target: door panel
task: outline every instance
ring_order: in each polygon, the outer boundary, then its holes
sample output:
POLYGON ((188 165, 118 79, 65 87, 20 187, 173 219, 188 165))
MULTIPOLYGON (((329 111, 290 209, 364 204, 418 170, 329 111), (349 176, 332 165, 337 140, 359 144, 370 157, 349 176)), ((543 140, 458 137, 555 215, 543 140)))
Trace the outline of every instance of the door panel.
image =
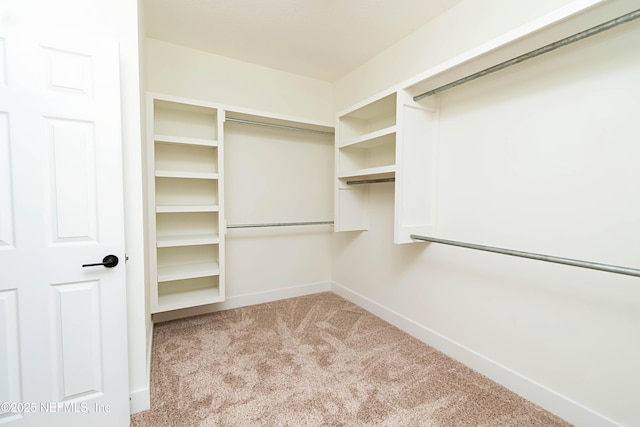
POLYGON ((60 284, 52 286, 52 301, 54 317, 52 324, 56 350, 53 356, 57 359, 57 385, 58 395, 57 400, 65 401, 79 397, 85 397, 90 394, 103 392, 103 386, 102 381, 104 374, 102 367, 101 324, 100 308, 102 303, 100 295, 100 281, 89 281, 80 283, 60 284))
POLYGON ((43 48, 43 57, 46 61, 45 68, 45 78, 47 90, 73 94, 84 96, 91 96, 93 86, 93 74, 92 59, 91 55, 87 55, 80 53, 63 51, 52 48, 43 48))
POLYGON ((51 228, 54 232, 53 237, 53 243, 68 243, 72 241, 96 241, 97 210, 96 201, 96 177, 94 129, 93 123, 73 120, 46 118, 48 143, 47 147, 49 154, 49 167, 51 171, 51 228))
POLYGON ((0 410, 0 426, 125 426, 129 424, 129 413, 126 326, 126 302, 118 50, 115 41, 88 35, 16 27, 0 29, 0 219, 0 343, 0 397, 15 405, 10 412, 0 410), (98 263, 108 254, 115 254, 121 261, 115 268, 83 267, 83 264, 98 263))

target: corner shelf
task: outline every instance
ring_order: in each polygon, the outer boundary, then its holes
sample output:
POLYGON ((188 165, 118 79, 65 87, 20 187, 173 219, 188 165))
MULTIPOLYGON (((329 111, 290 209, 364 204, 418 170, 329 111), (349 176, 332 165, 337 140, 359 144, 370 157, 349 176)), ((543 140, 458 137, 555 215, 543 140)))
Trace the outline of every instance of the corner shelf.
POLYGON ((335 231, 359 231, 367 229, 367 221, 368 185, 354 186, 348 184, 349 178, 371 179, 396 177, 396 143, 398 130, 397 109, 397 96, 394 92, 385 96, 352 108, 338 116, 338 131, 336 145, 335 231))
POLYGON ((356 137, 351 140, 348 140, 337 147, 342 148, 357 145, 361 148, 371 148, 376 146, 386 144, 382 137, 395 135, 397 129, 397 125, 393 125, 386 128, 375 131, 356 137))
POLYGON ((396 165, 390 165, 388 166, 383 166, 368 168, 363 169, 353 170, 348 173, 338 175, 338 178, 342 179, 347 178, 371 178, 392 177, 395 175, 396 169, 396 165))
POLYGON ((404 90, 396 90, 360 104, 338 115, 338 137, 336 142, 335 231, 362 231, 367 230, 369 192, 374 184, 350 185, 350 181, 378 180, 383 183, 389 178, 394 178, 394 243, 410 243, 410 233, 425 233, 433 229, 435 204, 435 135, 438 119, 438 108, 432 101, 415 102, 410 93, 404 90))

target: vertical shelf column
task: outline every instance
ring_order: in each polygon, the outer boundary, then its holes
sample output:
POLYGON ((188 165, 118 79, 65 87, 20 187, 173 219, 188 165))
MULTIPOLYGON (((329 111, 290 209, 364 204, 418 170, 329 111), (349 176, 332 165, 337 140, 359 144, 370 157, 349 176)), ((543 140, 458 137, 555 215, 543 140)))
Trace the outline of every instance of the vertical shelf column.
POLYGON ((414 95, 406 91, 398 91, 398 138, 396 155, 397 165, 395 195, 394 243, 415 243, 409 236, 413 234, 433 234, 435 223, 437 192, 437 137, 439 117, 437 102, 437 97, 425 99, 417 102, 412 100, 414 95))
POLYGON ((224 301, 224 268, 223 149, 222 139, 223 113, 215 106, 178 98, 160 95, 149 95, 149 154, 148 158, 150 207, 150 239, 153 249, 150 254, 151 274, 151 308, 153 313, 224 301))

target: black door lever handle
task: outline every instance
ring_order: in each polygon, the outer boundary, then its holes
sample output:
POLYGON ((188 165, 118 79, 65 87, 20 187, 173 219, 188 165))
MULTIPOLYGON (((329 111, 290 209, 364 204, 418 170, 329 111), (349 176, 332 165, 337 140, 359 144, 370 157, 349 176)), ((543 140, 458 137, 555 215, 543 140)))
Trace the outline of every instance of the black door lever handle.
POLYGON ((119 260, 117 256, 113 255, 108 255, 103 258, 103 263, 83 264, 82 267, 100 266, 103 266, 108 268, 112 268, 118 265, 119 260))

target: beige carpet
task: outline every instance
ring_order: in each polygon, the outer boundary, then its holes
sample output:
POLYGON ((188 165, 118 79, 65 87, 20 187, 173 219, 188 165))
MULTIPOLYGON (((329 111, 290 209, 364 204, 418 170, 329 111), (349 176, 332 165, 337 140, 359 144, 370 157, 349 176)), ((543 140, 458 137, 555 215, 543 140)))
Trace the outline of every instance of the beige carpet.
POLYGON ((151 380, 151 410, 132 416, 132 426, 384 426, 567 426, 565 422, 338 296, 328 292, 163 323, 155 325, 151 380))

